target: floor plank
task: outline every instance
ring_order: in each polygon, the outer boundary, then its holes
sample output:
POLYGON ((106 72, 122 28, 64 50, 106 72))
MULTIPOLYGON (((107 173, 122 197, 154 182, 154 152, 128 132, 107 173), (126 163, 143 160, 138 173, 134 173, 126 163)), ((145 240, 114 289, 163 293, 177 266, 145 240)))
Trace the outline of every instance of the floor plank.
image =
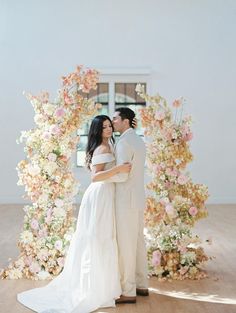
MULTIPOLYGON (((100 309, 95 312, 100 313, 196 313, 200 312, 209 313, 236 313, 236 245, 235 241, 236 235, 236 205, 208 205, 209 215, 207 219, 199 221, 194 230, 203 240, 212 237, 213 241, 213 245, 204 245, 207 254, 214 257, 213 261, 209 261, 206 267, 209 277, 200 281, 188 281, 158 282, 156 278, 152 277, 149 284, 150 288, 150 297, 138 297, 136 304, 123 304, 114 308, 100 309)), ((23 205, 0 205, 0 267, 6 266, 9 258, 15 259, 19 253, 16 245, 17 237, 21 230, 24 213, 22 209, 23 205)), ((16 294, 24 290, 45 285, 45 282, 37 282, 23 279, 14 281, 10 280, 0 280, 0 313, 22 313, 33 312, 16 302, 16 294)))

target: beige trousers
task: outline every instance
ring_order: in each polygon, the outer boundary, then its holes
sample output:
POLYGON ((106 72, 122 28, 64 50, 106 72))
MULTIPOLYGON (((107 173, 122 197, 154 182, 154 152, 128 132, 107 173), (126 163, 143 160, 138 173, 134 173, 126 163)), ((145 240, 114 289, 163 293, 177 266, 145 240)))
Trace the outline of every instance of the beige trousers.
POLYGON ((119 265, 120 270, 121 280, 122 295, 127 296, 136 296, 136 288, 148 288, 147 271, 147 258, 143 232, 144 225, 144 221, 143 210, 127 210, 123 209, 121 210, 117 209, 116 212, 117 240, 118 245, 119 265))

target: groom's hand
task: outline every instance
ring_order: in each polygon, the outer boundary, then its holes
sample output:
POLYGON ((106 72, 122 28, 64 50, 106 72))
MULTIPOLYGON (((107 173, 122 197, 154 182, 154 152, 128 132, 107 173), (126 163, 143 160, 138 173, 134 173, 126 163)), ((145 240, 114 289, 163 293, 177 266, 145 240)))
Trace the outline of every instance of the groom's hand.
POLYGON ((132 119, 132 124, 133 128, 135 128, 136 129, 138 125, 138 121, 136 117, 134 117, 133 121, 132 119))

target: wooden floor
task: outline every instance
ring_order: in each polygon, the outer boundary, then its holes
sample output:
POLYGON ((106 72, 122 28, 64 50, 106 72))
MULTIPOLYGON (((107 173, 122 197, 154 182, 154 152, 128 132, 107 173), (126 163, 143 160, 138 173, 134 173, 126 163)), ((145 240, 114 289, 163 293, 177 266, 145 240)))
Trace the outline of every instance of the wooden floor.
MULTIPOLYGON (((107 309, 102 309, 95 311, 101 313, 105 312, 112 313, 197 313, 236 313, 236 205, 209 205, 209 215, 208 219, 202 220, 196 226, 195 231, 203 240, 211 236, 213 240, 213 244, 204 246, 208 255, 216 257, 205 266, 209 274, 209 278, 199 281, 190 281, 158 282, 154 277, 150 279, 150 297, 138 297, 136 304, 132 304, 120 305, 115 308, 107 309)), ((8 264, 8 257, 14 259, 18 254, 18 250, 16 246, 17 238, 22 225, 23 216, 22 205, 0 205, 0 268, 8 264)), ((24 290, 39 286, 43 286, 46 282, 36 282, 28 280, 0 280, 0 313, 22 313, 32 312, 18 303, 16 300, 16 294, 24 290)))

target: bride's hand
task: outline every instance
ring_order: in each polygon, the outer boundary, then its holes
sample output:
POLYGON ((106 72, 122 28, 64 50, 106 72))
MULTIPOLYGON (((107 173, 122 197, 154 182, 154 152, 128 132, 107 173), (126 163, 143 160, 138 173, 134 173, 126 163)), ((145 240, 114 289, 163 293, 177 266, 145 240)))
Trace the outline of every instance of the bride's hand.
POLYGON ((131 163, 127 163, 129 162, 125 163, 121 165, 119 165, 119 172, 122 173, 129 173, 131 169, 132 166, 131 163))

